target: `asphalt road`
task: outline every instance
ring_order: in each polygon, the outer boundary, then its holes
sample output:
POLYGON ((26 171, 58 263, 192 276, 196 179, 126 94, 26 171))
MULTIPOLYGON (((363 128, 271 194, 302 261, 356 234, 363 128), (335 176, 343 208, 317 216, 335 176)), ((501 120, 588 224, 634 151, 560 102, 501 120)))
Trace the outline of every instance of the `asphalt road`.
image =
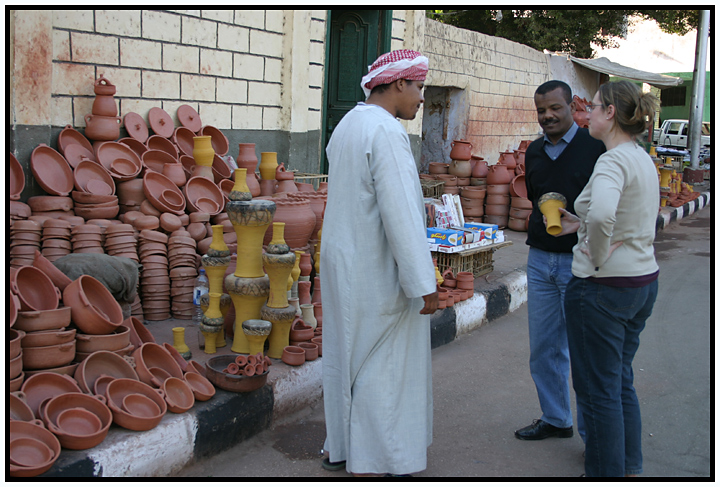
MULTIPOLYGON (((428 452, 428 467, 416 477, 578 477, 583 471, 583 443, 577 434, 569 439, 552 438, 535 442, 514 439, 513 432, 541 415, 528 367, 527 306, 523 307, 433 351, 434 440, 428 452)), ((660 267, 659 295, 653 313, 641 337, 641 345, 634 362, 635 384, 641 404, 643 419, 644 477, 702 477, 711 475, 711 356, 711 224, 711 208, 707 208, 667 227, 656 239, 656 254, 660 267)), ((323 408, 321 403, 316 407, 300 411, 292 418, 227 451, 184 468, 177 477, 320 477, 342 480, 350 476, 346 471, 328 472, 320 467, 320 452, 324 438, 323 408)))

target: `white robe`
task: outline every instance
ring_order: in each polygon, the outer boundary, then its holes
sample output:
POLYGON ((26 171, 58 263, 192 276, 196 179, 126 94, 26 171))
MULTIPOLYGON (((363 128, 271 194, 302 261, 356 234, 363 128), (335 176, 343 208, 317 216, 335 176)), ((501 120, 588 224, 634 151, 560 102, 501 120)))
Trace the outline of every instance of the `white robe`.
POLYGON ((323 386, 327 435, 325 449, 333 462, 347 459, 347 471, 355 473, 385 473, 404 474, 426 469, 427 448, 432 440, 432 404, 430 336, 430 316, 418 314, 424 305, 422 297, 436 290, 434 268, 426 239, 425 214, 420 184, 407 133, 399 122, 383 108, 361 103, 348 113, 336 127, 327 148, 329 164, 329 188, 322 234, 320 269, 323 288, 323 386))

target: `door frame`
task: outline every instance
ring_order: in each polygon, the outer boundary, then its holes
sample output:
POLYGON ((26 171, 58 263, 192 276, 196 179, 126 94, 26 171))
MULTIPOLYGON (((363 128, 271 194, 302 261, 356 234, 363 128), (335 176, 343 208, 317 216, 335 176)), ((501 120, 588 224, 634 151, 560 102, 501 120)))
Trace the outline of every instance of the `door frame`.
MULTIPOLYGON (((320 141, 321 145, 319 166, 321 174, 328 174, 328 164, 326 158, 325 149, 328 142, 326 139, 327 121, 327 99, 330 74, 328 68, 330 56, 331 27, 332 21, 332 10, 328 10, 326 18, 325 51, 324 77, 323 84, 322 102, 321 121, 322 119, 321 128, 320 141)), ((390 51, 392 26, 392 10, 380 10, 379 15, 379 31, 378 48, 381 53, 385 53, 390 51)))

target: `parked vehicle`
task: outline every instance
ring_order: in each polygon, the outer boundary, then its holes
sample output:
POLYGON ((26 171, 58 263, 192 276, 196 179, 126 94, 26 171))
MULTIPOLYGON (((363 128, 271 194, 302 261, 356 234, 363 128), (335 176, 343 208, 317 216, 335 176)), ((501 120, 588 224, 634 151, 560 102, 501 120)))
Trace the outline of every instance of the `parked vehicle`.
MULTIPOLYGON (((668 147, 674 147, 687 148, 688 138, 688 128, 689 124, 688 120, 668 119, 663 122, 660 128, 654 130, 653 141, 656 144, 668 147)), ((701 130, 701 146, 710 147, 710 122, 703 122, 701 130)))

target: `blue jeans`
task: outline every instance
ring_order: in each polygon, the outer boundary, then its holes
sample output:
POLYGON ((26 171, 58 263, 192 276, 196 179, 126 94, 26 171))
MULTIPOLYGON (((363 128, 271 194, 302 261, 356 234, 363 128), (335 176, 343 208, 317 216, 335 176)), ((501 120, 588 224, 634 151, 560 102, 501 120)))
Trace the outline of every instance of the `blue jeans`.
POLYGON ((585 473, 589 477, 608 477, 642 473, 641 428, 640 408, 633 384, 632 362, 639 345, 639 336, 651 314, 658 290, 657 280, 646 286, 638 288, 626 288, 612 287, 573 277, 567 287, 565 306, 574 388, 577 395, 579 413, 584 419, 586 431, 585 473))
MULTIPOLYGON (((565 288, 571 277, 572 254, 549 252, 530 247, 528 257, 527 273, 528 285, 528 313, 530 352, 530 372, 535 383, 542 412, 542 420, 556 427, 564 428, 572 426, 573 422, 570 398, 570 387, 569 382, 570 366, 564 308, 565 288)), ((579 417, 578 421, 579 431, 582 424, 579 417)), ((585 433, 580 431, 581 436, 585 433)))

